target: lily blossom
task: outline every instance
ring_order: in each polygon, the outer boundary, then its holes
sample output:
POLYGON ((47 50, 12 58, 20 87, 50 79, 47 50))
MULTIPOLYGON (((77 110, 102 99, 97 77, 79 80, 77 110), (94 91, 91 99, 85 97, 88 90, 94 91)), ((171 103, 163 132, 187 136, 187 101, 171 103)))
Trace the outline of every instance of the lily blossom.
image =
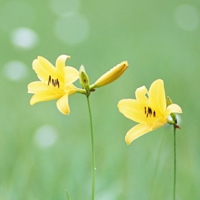
POLYGON ((136 139, 141 136, 162 126, 168 123, 168 118, 170 114, 175 113, 182 113, 182 110, 179 105, 173 103, 167 106, 164 85, 163 80, 159 79, 151 84, 149 91, 143 86, 138 88, 135 93, 136 99, 124 99, 118 102, 118 107, 119 111, 126 117, 138 123, 139 123, 128 131, 125 138, 126 143, 129 144, 136 139))
POLYGON ((40 81, 36 81, 29 84, 28 87, 28 93, 30 93, 34 94, 30 100, 30 104, 33 105, 39 102, 57 99, 57 107, 61 113, 65 114, 69 114, 70 110, 68 102, 68 96, 72 94, 76 93, 76 88, 73 84, 79 77, 79 71, 74 68, 69 66, 65 66, 66 59, 71 57, 66 55, 62 55, 57 58, 55 67, 46 59, 43 57, 39 56, 34 60, 32 64, 33 68, 37 75, 40 81))

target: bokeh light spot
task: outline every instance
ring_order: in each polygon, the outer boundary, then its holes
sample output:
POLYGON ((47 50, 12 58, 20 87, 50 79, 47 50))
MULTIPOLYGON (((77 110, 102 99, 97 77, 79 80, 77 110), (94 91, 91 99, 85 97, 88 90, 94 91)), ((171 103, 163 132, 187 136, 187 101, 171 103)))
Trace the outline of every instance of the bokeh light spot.
POLYGON ((78 10, 80 6, 80 4, 79 0, 51 0, 50 3, 51 10, 56 14, 60 16, 65 16, 73 12, 79 11, 78 10))
POLYGON ((31 26, 34 24, 35 20, 35 11, 31 5, 24 1, 8 1, 5 5, 1 5, 0 12, 0 26, 4 31, 9 32, 17 28, 18 27, 25 26, 31 26))
POLYGON ((185 30, 191 31, 195 30, 198 26, 200 21, 200 16, 198 11, 194 6, 188 5, 180 5, 175 11, 175 20, 180 27, 185 30))
POLYGON ((13 45, 17 47, 26 49, 30 49, 36 46, 38 42, 39 41, 38 36, 34 31, 28 28, 19 28, 15 30, 14 30, 11 35, 11 41, 13 45))
POLYGON ((49 125, 45 124, 47 125, 44 125, 38 128, 35 133, 34 140, 37 146, 39 146, 41 148, 46 148, 52 146, 56 142, 58 138, 58 133, 54 126, 49 125))
POLYGON ((16 81, 24 79, 27 75, 27 70, 26 65, 19 61, 11 61, 7 63, 4 67, 4 74, 6 77, 7 78, 12 81, 16 81))
POLYGON ((74 13, 62 18, 60 18, 58 19, 55 24, 55 33, 58 38, 62 41, 69 44, 75 44, 79 43, 83 41, 88 37, 89 33, 89 24, 86 18, 80 14, 74 13))

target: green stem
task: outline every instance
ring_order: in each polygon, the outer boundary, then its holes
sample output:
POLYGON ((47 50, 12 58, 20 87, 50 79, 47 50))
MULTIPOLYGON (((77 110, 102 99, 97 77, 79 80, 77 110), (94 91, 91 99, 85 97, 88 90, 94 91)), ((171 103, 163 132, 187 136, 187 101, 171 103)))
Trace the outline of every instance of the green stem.
POLYGON ((91 142, 92 158, 92 196, 91 194, 92 198, 90 199, 94 200, 95 192, 95 168, 96 170, 95 165, 95 160, 94 145, 94 138, 93 129, 92 116, 90 103, 89 96, 87 96, 87 101, 89 113, 90 122, 91 138, 91 142))
POLYGON ((70 200, 70 197, 68 191, 66 189, 66 195, 68 200, 70 200))
POLYGON ((176 128, 174 125, 174 179, 173 194, 173 200, 177 199, 176 198, 176 128))

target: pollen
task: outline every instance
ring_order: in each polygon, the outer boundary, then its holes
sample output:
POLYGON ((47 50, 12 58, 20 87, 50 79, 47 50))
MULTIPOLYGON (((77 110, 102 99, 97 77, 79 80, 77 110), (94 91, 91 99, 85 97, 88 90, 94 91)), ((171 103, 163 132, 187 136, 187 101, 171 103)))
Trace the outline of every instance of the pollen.
POLYGON ((156 111, 155 110, 153 111, 151 107, 146 107, 145 105, 144 110, 144 112, 147 118, 149 117, 153 117, 151 116, 156 117, 156 111))
POLYGON ((60 85, 58 78, 57 79, 53 79, 49 74, 48 85, 52 84, 50 85, 53 85, 51 86, 58 87, 59 89, 60 85))

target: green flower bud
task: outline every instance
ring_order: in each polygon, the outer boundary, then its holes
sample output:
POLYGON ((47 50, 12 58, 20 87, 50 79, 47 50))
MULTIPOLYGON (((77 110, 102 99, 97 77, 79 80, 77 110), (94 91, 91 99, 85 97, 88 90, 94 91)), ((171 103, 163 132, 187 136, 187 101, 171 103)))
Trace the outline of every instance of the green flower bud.
MULTIPOLYGON (((169 124, 173 124, 176 128, 177 124, 177 120, 176 115, 175 113, 171 113, 170 115, 172 119, 173 120, 168 122, 169 124)), ((167 106, 170 106, 172 103, 173 105, 173 103, 170 97, 168 95, 166 99, 167 106)))
POLYGON ((90 83, 89 78, 87 74, 83 65, 81 65, 79 72, 79 76, 81 86, 82 84, 83 89, 87 90, 86 91, 87 96, 89 96, 90 92, 90 83))

